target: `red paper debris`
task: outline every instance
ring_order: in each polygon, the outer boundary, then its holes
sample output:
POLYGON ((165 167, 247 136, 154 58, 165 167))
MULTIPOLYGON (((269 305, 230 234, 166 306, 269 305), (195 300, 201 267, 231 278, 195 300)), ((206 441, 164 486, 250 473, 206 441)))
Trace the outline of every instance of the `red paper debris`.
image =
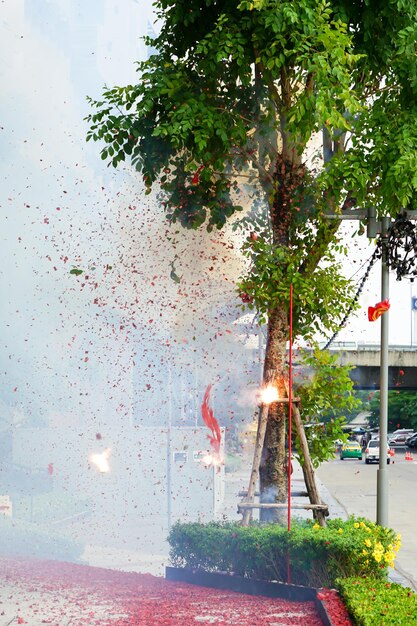
POLYGON ((390 306, 389 300, 388 299, 378 303, 373 307, 368 307, 368 320, 371 321, 375 321, 384 313, 389 310, 390 306))
POLYGON ((217 421, 215 417, 212 409, 209 405, 209 401, 212 385, 208 385, 204 395, 203 403, 201 408, 202 410, 202 417, 205 423, 212 433, 212 436, 208 435, 212 448, 218 455, 220 451, 221 436, 221 432, 217 421))

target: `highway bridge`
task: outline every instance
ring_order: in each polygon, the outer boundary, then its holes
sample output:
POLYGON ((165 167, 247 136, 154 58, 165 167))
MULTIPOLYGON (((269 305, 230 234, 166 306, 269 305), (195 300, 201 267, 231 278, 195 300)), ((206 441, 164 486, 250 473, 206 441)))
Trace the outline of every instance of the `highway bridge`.
MULTIPOLYGON (((351 377, 357 389, 379 389, 379 373, 380 355, 379 344, 370 344, 350 342, 334 342, 329 348, 330 352, 338 354, 338 362, 342 365, 350 364, 355 366, 351 373, 351 377)), ((417 391, 417 346, 391 345, 389 349, 389 360, 388 383, 390 389, 417 391)))

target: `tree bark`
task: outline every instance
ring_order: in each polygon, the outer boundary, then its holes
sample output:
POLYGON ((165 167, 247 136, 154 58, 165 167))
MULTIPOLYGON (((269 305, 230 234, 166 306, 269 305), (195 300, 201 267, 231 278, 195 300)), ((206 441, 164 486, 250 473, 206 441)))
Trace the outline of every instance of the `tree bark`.
MULTIPOLYGON (((285 444, 286 432, 286 416, 287 404, 276 402, 269 406, 268 416, 260 466, 260 503, 285 502, 287 497, 287 482, 285 444)), ((277 308, 269 315, 268 326, 268 336, 265 355, 264 374, 264 383, 273 385, 278 391, 279 398, 287 398, 285 382, 287 374, 286 369, 286 346, 289 329, 287 312, 281 308, 277 308)), ((282 510, 261 510, 260 515, 261 521, 270 522, 280 521, 283 515, 282 510)))
MULTIPOLYGON (((260 503, 285 502, 287 497, 287 478, 285 462, 285 439, 286 433, 285 404, 275 402, 270 405, 263 404, 260 409, 254 455, 246 502, 253 503, 258 477, 260 482, 260 503)), ((288 321, 286 312, 282 308, 278 308, 270 314, 268 324, 268 336, 265 354, 263 381, 265 386, 270 384, 277 388, 280 399, 286 397, 285 383, 286 369, 286 344, 288 333, 288 321)), ((282 511, 276 510, 261 510, 260 521, 279 521, 282 515, 282 511)), ((242 525, 248 525, 252 517, 252 509, 246 509, 243 514, 242 525)))
MULTIPOLYGON (((285 412, 288 405, 275 403, 270 407, 260 468, 260 503, 284 503, 287 499, 287 482, 285 442, 286 438, 286 425, 285 412)), ((282 509, 260 509, 260 520, 263 522, 282 522, 286 517, 286 512, 282 509)))

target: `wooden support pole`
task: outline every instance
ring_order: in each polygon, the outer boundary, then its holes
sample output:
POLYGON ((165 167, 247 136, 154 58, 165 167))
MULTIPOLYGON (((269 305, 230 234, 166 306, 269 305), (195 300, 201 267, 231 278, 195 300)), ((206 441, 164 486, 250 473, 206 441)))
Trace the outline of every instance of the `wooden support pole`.
MULTIPOLYGON (((253 503, 256 490, 256 487, 259 476, 259 471, 267 424, 268 419, 269 405, 264 403, 261 407, 259 420, 252 467, 248 489, 246 499, 246 503, 253 503)), ((242 522, 242 526, 248 526, 251 520, 252 514, 252 508, 246 508, 243 514, 242 522)))
MULTIPOLYGON (((296 428, 304 463, 302 467, 305 483, 311 504, 316 505, 322 505, 322 503, 315 479, 314 469, 312 465, 308 444, 298 406, 293 406, 293 418, 296 428)), ((327 510, 327 505, 325 509, 317 508, 315 510, 314 516, 320 526, 326 527, 326 519, 325 510, 327 510)))
MULTIPOLYGON (((249 510, 256 509, 280 509, 287 508, 287 503, 254 503, 242 502, 238 504, 238 512, 249 510)), ((317 511, 321 511, 325 512, 328 511, 328 505, 324 504, 303 504, 295 503, 291 505, 291 509, 300 509, 317 511)))
MULTIPOLYGON (((248 490, 244 501, 250 503, 254 501, 254 497, 256 492, 256 488, 259 476, 259 471, 262 453, 265 437, 268 418, 269 408, 270 404, 262 404, 261 407, 255 446, 253 461, 248 490)), ((241 526, 248 526, 252 517, 252 513, 251 509, 246 509, 242 519, 241 526)), ((287 404, 289 402, 289 398, 281 398, 275 402, 287 404)), ((292 402, 298 402, 299 398, 293 398, 292 402)))

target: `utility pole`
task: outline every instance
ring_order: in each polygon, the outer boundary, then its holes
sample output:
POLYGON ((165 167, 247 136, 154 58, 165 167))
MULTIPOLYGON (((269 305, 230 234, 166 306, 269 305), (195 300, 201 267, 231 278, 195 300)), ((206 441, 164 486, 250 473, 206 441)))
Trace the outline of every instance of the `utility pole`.
MULTIPOLYGON (((388 527, 388 482, 387 459, 388 421, 388 371, 389 349, 389 311, 386 311, 381 317, 380 350, 380 407, 379 430, 379 468, 377 472, 377 502, 376 519, 378 525, 388 527)), ((384 216, 378 221, 375 214, 375 209, 371 207, 368 211, 367 220, 367 238, 375 238, 379 233, 381 249, 381 301, 389 299, 389 278, 388 255, 388 233, 392 219, 388 216, 384 216)))
MULTIPOLYGON (((386 311, 381 317, 380 354, 380 394, 379 449, 379 468, 377 472, 377 515, 376 522, 381 526, 388 527, 388 481, 387 458, 388 422, 388 370, 389 348, 389 311, 386 311)), ((380 237, 381 245, 381 301, 389 299, 389 268, 387 263, 388 259, 388 232, 391 221, 389 217, 383 217, 381 220, 381 233, 380 237)))
MULTIPOLYGON (((380 354, 380 409, 379 432, 379 467, 377 475, 377 509, 376 513, 377 523, 383 527, 388 527, 388 481, 387 458, 388 420, 388 377, 389 343, 389 314, 387 310, 381 317, 380 354)), ((359 209, 351 212, 347 216, 327 215, 328 219, 335 219, 366 220, 368 238, 373 239, 380 235, 381 259, 381 301, 389 300, 389 245, 390 229, 393 223, 390 216, 385 216, 377 220, 375 207, 369 207, 366 211, 359 209)), ((397 281, 408 274, 416 276, 417 272, 412 268, 414 260, 405 265, 400 273, 398 271, 401 266, 397 264, 397 281)), ((403 215, 406 220, 417 220, 417 210, 404 210, 403 215)), ((417 246, 415 237, 412 242, 412 247, 416 252, 417 246)))

